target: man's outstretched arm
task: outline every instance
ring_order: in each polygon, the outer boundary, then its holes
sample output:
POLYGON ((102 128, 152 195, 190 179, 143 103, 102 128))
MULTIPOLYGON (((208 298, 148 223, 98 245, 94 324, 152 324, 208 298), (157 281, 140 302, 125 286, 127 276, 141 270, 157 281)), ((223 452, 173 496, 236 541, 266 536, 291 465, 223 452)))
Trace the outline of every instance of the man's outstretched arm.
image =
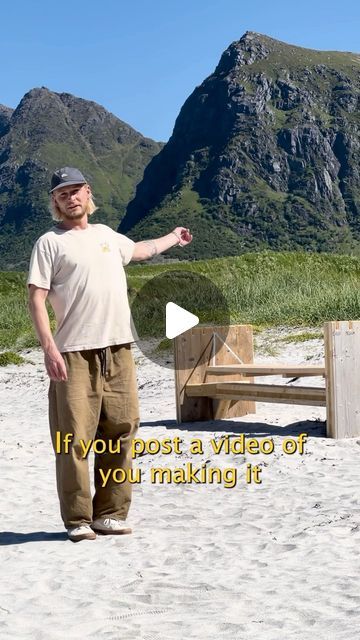
POLYGON ((63 358, 61 354, 58 350, 55 343, 51 332, 49 318, 45 303, 49 290, 38 287, 33 284, 29 284, 29 300, 28 307, 39 340, 44 353, 45 366, 48 374, 51 379, 57 381, 62 381, 67 380, 66 366, 63 358))
POLYGON ((142 241, 135 243, 134 251, 131 260, 136 261, 147 260, 175 246, 185 246, 192 241, 192 236, 190 233, 189 229, 182 227, 177 227, 167 235, 154 239, 142 241))

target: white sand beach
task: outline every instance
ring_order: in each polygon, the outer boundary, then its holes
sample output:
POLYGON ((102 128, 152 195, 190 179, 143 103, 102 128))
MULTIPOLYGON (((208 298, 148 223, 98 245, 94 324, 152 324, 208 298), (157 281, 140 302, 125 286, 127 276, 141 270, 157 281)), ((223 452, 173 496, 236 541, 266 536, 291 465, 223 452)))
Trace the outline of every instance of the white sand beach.
MULTIPOLYGON (((325 409, 292 405, 257 404, 257 413, 238 419, 176 425, 173 372, 149 362, 135 347, 138 375, 142 425, 139 435, 143 440, 181 437, 183 454, 142 455, 134 464, 142 470, 142 483, 134 486, 134 497, 130 515, 134 534, 126 536, 98 536, 95 541, 69 542, 60 518, 55 483, 54 456, 51 447, 47 419, 47 379, 40 349, 23 354, 33 363, 0 369, 0 464, 1 532, 0 639, 79 640, 83 638, 115 640, 180 640, 185 639, 274 640, 349 640, 358 637, 360 629, 360 438, 339 441, 325 438, 325 409), (178 468, 188 463, 222 468, 229 467, 237 469, 237 484, 231 489, 222 484, 151 484, 150 467, 165 465, 178 468), (274 439, 275 451, 270 455, 213 454, 209 440, 232 434, 274 439), (304 455, 286 455, 282 450, 283 439, 303 432, 308 434, 304 455), (262 484, 246 483, 245 474, 248 463, 260 464, 262 484), (191 438, 200 438, 204 444, 204 454, 192 455, 188 451, 191 438)), ((322 342, 318 340, 295 344, 279 342, 282 332, 272 330, 257 336, 257 361, 310 362, 322 362, 322 342), (276 345, 278 353, 264 345, 276 345)), ((320 385, 322 380, 315 378, 310 383, 320 385)))

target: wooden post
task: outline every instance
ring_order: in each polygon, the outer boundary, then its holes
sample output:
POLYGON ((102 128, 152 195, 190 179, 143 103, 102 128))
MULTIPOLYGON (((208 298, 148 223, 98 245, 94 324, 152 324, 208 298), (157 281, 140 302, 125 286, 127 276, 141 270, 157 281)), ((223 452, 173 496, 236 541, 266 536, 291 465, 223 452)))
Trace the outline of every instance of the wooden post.
POLYGON ((204 326, 197 326, 174 339, 175 378, 177 417, 177 422, 195 421, 238 417, 255 412, 255 402, 251 401, 222 399, 218 400, 207 397, 190 397, 186 394, 185 385, 189 383, 236 381, 245 381, 252 382, 253 378, 239 374, 230 373, 226 375, 207 372, 207 368, 210 364, 214 364, 213 343, 214 332, 226 342, 226 346, 217 338, 217 348, 215 358, 216 365, 236 364, 239 362, 234 355, 238 356, 244 364, 253 363, 253 337, 251 325, 234 325, 225 327, 219 326, 208 327, 204 326))
POLYGON ((360 435, 360 321, 339 321, 325 323, 324 328, 325 353, 326 389, 327 423, 327 436, 334 438, 356 437, 360 435))

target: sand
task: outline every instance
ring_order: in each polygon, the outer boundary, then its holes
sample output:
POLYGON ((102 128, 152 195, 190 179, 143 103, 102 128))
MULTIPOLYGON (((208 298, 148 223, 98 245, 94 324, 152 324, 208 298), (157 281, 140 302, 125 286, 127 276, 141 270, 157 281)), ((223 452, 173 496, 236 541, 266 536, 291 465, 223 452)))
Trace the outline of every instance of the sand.
MULTIPOLYGON (((242 640, 316 639, 337 640, 356 638, 360 630, 360 515, 359 502, 360 468, 360 438, 338 441, 325 438, 324 408, 258 403, 256 414, 233 420, 176 425, 173 373, 150 362, 136 349, 142 425, 139 435, 143 440, 181 437, 182 454, 141 455, 136 464, 142 473, 142 482, 134 486, 134 499, 130 515, 134 530, 132 536, 98 536, 96 540, 74 544, 67 539, 60 519, 55 484, 54 461, 47 424, 47 378, 39 349, 23 355, 33 362, 0 369, 0 462, 1 532, 0 635, 1 639, 64 640, 92 639, 127 640, 217 639, 242 640), (187 465, 237 469, 237 483, 232 489, 221 484, 151 484, 150 467, 166 465, 174 469, 187 465), (214 454, 210 441, 231 435, 273 439, 275 450, 271 455, 214 454), (302 432, 309 434, 303 454, 286 455, 281 448, 285 438, 298 436, 302 432), (260 465, 261 484, 245 483, 248 463, 260 465), (193 438, 201 438, 205 452, 190 455, 188 446, 193 438)), ((289 330, 267 332, 257 337, 257 361, 322 362, 323 353, 320 339, 294 345, 279 341, 289 330)))

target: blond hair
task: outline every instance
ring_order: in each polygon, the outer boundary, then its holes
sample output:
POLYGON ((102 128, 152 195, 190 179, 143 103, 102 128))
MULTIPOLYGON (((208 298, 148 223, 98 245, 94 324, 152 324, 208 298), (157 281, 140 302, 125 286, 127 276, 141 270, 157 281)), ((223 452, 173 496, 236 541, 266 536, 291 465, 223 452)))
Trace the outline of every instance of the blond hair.
MULTIPOLYGON (((53 197, 51 197, 49 206, 49 210, 54 221, 61 222, 63 218, 62 214, 53 197)), ((90 194, 88 202, 86 207, 85 214, 89 216, 93 214, 98 208, 95 204, 92 194, 90 194)))

